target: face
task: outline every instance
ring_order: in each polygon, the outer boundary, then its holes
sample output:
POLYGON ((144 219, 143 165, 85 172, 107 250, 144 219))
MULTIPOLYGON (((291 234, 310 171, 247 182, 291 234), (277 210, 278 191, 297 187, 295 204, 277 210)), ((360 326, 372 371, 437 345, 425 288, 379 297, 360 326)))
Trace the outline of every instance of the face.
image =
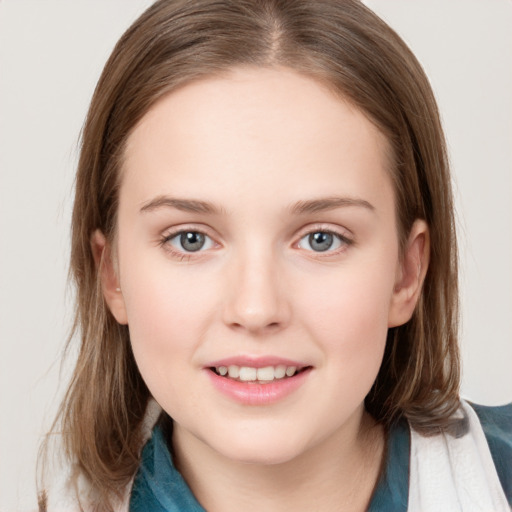
POLYGON ((285 462, 347 432, 362 419, 364 399, 376 378, 382 359, 388 327, 404 322, 413 310, 405 306, 405 271, 399 253, 393 190, 387 167, 387 142, 378 130, 360 111, 336 97, 316 81, 285 69, 236 69, 225 76, 198 81, 166 96, 147 113, 128 139, 120 191, 115 284, 123 291, 115 291, 104 278, 105 296, 117 321, 128 324, 137 366, 154 397, 175 421, 175 431, 230 459, 256 463, 285 462))

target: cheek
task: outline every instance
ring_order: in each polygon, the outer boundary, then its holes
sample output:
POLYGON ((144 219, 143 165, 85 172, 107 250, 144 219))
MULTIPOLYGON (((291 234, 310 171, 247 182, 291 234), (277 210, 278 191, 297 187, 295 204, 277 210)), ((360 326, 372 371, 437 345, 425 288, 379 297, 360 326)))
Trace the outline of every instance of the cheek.
MULTIPOLYGON (((326 359, 325 363, 331 370, 332 378, 342 382, 347 389, 347 380, 359 383, 362 389, 371 387, 380 367, 387 337, 388 325, 388 317, 394 283, 394 258, 389 258, 389 264, 367 264, 356 265, 348 269, 341 269, 336 275, 332 275, 321 293, 311 286, 308 300, 302 302, 299 317, 304 319, 306 327, 321 346, 326 359)), ((304 297, 305 293, 297 292, 295 296, 304 297)))
POLYGON ((348 339, 358 334, 366 331, 371 332, 375 329, 387 331, 387 319, 393 291, 395 266, 393 264, 385 265, 369 265, 361 264, 339 269, 326 277, 323 282, 323 286, 319 286, 319 282, 306 284, 302 291, 297 291, 295 295, 304 298, 301 308, 303 313, 309 317, 318 319, 318 326, 329 332, 338 332, 348 339))
POLYGON ((121 250, 124 256, 120 263, 121 284, 126 306, 130 328, 135 338, 141 337, 147 339, 148 343, 162 341, 167 345, 180 337, 187 337, 187 333, 197 330, 198 320, 208 314, 206 310, 211 309, 211 300, 214 294, 207 285, 208 271, 190 267, 186 262, 179 264, 170 260, 160 248, 148 248, 133 241, 134 236, 128 238, 121 250), (171 333, 180 333, 178 338, 171 333))
POLYGON ((204 327, 216 310, 213 306, 214 295, 211 290, 205 290, 201 277, 185 271, 171 271, 172 267, 164 262, 149 261, 132 253, 132 257, 125 260, 122 286, 128 318, 128 324, 133 352, 140 372, 149 388, 158 400, 159 390, 165 389, 169 396, 176 396, 172 391, 184 378, 185 370, 192 362, 196 348, 202 343, 205 335, 204 327))

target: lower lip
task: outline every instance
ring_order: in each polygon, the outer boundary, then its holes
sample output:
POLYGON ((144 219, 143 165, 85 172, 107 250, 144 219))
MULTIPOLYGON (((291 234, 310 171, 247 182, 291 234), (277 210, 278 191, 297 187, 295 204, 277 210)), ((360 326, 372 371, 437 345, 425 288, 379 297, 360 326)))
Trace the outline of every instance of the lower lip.
POLYGON ((209 369, 206 370, 213 385, 216 389, 233 400, 245 405, 268 405, 280 401, 298 389, 306 380, 312 368, 309 368, 291 377, 276 380, 262 384, 254 382, 242 382, 221 376, 209 369))

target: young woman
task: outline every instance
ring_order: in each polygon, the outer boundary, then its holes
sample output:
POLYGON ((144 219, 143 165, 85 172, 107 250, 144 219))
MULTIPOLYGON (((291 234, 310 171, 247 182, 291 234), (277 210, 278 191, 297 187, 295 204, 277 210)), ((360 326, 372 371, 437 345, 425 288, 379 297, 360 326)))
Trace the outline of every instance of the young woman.
MULTIPOLYGON (((122 36, 104 70, 93 98, 83 134, 73 218, 72 270, 78 293, 76 327, 82 338, 75 373, 58 417, 76 500, 87 510, 248 510, 490 510, 507 511, 512 501, 512 409, 474 407, 460 400, 457 337, 457 258, 450 179, 444 142, 435 100, 421 67, 401 39, 374 14, 357 1, 311 0, 158 1, 122 36)), ((44 483, 39 507, 51 509, 44 483)))

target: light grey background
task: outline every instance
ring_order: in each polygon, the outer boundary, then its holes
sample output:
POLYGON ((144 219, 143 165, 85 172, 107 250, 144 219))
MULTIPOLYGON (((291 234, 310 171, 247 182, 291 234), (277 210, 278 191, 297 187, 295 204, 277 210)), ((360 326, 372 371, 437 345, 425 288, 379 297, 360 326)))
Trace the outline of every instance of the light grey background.
MULTIPOLYGON (((61 351, 69 328, 72 309, 72 293, 66 291, 70 212, 77 141, 90 97, 104 63, 119 36, 151 1, 147 0, 0 0, 0 512, 34 509, 34 464, 37 446, 56 409, 69 367, 59 374, 61 351)), ((461 252, 463 394, 479 403, 498 404, 512 400, 512 42, 512 2, 508 0, 370 0, 366 1, 405 38, 423 64, 437 94, 447 134, 455 182, 461 252)))

